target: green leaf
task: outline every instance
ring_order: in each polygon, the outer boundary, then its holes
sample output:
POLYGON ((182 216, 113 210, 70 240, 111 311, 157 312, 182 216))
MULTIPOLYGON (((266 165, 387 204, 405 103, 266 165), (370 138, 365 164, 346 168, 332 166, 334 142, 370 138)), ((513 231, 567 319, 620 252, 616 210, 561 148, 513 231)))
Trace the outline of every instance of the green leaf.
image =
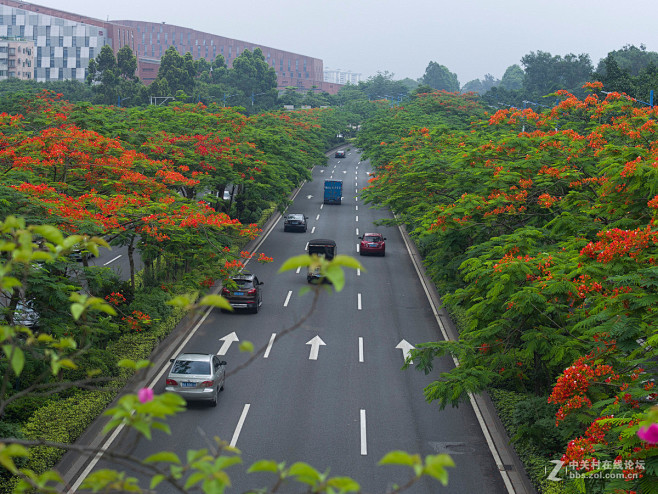
POLYGON ((420 463, 420 459, 418 455, 412 455, 406 452, 397 450, 388 453, 379 461, 378 465, 397 465, 412 466, 420 463))
POLYGON ((77 303, 75 303, 71 305, 71 312, 73 317, 75 321, 79 320, 83 313, 84 313, 85 307, 83 304, 77 303))
POLYGON ((327 481, 327 486, 336 488, 344 492, 359 492, 361 488, 359 483, 352 479, 348 477, 333 477, 327 481))
POLYGON ((158 474, 153 477, 152 478, 150 484, 150 489, 152 490, 156 488, 162 481, 166 479, 165 475, 159 474, 158 474))
POLYGON ((239 351, 242 352, 248 352, 250 353, 254 351, 254 346, 252 342, 248 341, 244 341, 239 344, 239 351))
POLYGON ((330 281, 334 288, 336 292, 341 292, 345 284, 344 270, 338 265, 331 264, 326 270, 325 274, 326 278, 330 281))
POLYGON ((21 348, 11 345, 3 345, 2 348, 6 356, 11 359, 11 365, 15 375, 20 376, 24 366, 25 361, 25 357, 23 352, 21 348))
POLYGON ((317 470, 306 463, 302 462, 299 462, 292 464, 289 470, 289 474, 296 477, 296 480, 300 482, 305 483, 309 485, 314 486, 321 481, 321 474, 317 470))
POLYGON ((279 269, 278 272, 282 272, 297 269, 298 267, 302 267, 309 266, 313 262, 312 257, 306 254, 297 256, 287 259, 279 269))
POLYGON ((185 489, 188 489, 194 485, 206 479, 206 474, 201 472, 197 472, 190 475, 185 484, 185 489))
POLYGON ((359 269, 365 273, 365 269, 358 260, 350 256, 344 255, 338 255, 332 259, 331 264, 334 264, 354 269, 359 269))
POLYGON ((450 456, 446 454, 440 454, 438 455, 430 455, 426 457, 425 462, 426 464, 423 473, 424 473, 437 479, 444 486, 448 484, 448 473, 444 467, 453 467, 455 466, 454 462, 450 456))
POLYGON ((162 451, 148 457, 143 460, 146 463, 154 463, 158 462, 169 463, 181 464, 180 458, 175 453, 166 451, 162 451))
POLYGON ((50 225, 38 225, 31 228, 34 232, 42 236, 47 240, 52 243, 56 245, 60 245, 63 243, 64 237, 59 229, 50 225))
POLYGON ((247 471, 248 473, 257 472, 267 472, 278 473, 278 465, 276 462, 269 460, 260 460, 251 465, 251 466, 247 471))
POLYGON ((212 294, 204 296, 199 302, 199 305, 205 306, 207 305, 223 309, 232 310, 230 303, 222 296, 212 294))

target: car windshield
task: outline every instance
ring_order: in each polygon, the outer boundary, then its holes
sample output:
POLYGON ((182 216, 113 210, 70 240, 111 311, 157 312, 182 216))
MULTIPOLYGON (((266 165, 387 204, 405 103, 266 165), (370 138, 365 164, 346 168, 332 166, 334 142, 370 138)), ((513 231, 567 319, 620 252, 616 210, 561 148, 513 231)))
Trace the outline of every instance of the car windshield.
POLYGON ((381 241, 381 237, 373 235, 366 235, 368 236, 364 236, 364 241, 369 242, 377 242, 381 241))
POLYGON ((207 375, 211 374, 210 365, 211 364, 207 361, 176 360, 172 369, 172 373, 179 374, 202 374, 207 375))
POLYGON ((235 283, 239 288, 243 288, 252 286, 252 281, 247 279, 242 279, 238 278, 233 280, 235 283))

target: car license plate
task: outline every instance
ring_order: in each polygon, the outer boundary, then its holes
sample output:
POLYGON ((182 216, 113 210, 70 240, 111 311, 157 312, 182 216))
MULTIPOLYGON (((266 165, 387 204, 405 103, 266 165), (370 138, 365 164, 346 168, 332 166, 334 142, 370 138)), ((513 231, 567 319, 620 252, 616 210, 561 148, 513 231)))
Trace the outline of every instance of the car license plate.
POLYGON ((195 387, 196 384, 192 382, 181 382, 181 386, 184 387, 195 387))
POLYGON ((233 294, 236 296, 243 296, 244 294, 244 292, 234 292, 233 294))
POLYGON ((370 247, 378 247, 378 244, 374 243, 369 244, 370 247))

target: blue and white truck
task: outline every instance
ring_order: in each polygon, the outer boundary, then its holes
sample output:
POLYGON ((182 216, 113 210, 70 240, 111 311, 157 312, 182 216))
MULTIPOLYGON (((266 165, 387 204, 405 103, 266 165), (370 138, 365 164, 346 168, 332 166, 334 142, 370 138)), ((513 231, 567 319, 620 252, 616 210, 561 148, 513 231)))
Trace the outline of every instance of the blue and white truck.
POLYGON ((324 185, 324 204, 336 204, 340 205, 342 198, 342 180, 325 180, 324 185))

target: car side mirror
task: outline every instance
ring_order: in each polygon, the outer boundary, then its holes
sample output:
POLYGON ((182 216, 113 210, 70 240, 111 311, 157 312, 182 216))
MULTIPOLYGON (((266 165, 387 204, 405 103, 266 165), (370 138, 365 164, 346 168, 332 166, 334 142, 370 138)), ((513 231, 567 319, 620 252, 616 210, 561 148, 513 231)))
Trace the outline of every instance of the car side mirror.
POLYGON ((265 282, 261 281, 260 280, 259 285, 263 285, 264 283, 265 282))
POLYGON ((172 363, 176 360, 173 358, 172 358, 170 359, 170 363, 172 363))
POLYGON ((386 240, 386 237, 383 237, 383 240, 386 240))
POLYGON ((363 236, 360 236, 357 238, 362 239, 363 239, 363 236))
POLYGON ((225 361, 220 361, 219 364, 225 366, 227 365, 227 362, 225 361))

